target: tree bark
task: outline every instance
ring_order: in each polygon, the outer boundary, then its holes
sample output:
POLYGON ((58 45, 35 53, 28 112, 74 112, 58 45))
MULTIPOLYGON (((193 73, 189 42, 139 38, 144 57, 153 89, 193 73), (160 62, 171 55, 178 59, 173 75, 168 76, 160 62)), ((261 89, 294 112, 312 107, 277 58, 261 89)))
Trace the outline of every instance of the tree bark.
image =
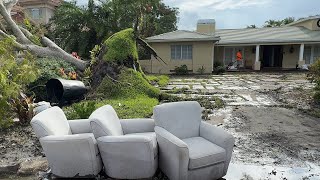
MULTIPOLYGON (((8 26, 11 30, 16 38, 14 41, 16 48, 23 50, 29 50, 33 54, 39 57, 49 57, 60 58, 74 65, 78 69, 82 71, 86 68, 87 64, 85 61, 78 59, 74 57, 70 54, 66 52, 58 46, 52 41, 46 37, 41 37, 41 44, 44 46, 35 45, 31 40, 34 36, 28 30, 18 26, 12 19, 10 14, 12 7, 16 4, 18 0, 12 0, 6 3, 3 2, 3 0, 0 0, 0 13, 3 17, 8 26)), ((11 38, 7 33, 0 29, 0 36, 7 38, 11 38)))

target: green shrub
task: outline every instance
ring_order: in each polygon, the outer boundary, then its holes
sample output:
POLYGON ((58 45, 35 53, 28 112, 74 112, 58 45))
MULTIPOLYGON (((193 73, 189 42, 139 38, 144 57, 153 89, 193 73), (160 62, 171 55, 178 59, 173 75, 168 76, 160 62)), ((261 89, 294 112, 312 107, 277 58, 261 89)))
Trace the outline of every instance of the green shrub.
POLYGON ((152 98, 158 98, 160 93, 159 89, 149 84, 148 80, 144 78, 143 74, 134 70, 129 68, 126 68, 122 70, 121 71, 117 80, 117 81, 112 80, 110 77, 106 76, 101 83, 97 88, 95 92, 95 97, 106 99, 104 98, 130 98, 142 95, 145 95, 152 98))
POLYGON ((169 81, 169 77, 165 75, 156 76, 154 75, 150 75, 146 76, 146 77, 151 84, 157 84, 161 87, 164 87, 168 85, 169 81))
POLYGON ((203 66, 197 70, 198 73, 202 75, 204 74, 206 69, 205 70, 204 66, 203 66))
POLYGON ((316 91, 313 97, 314 97, 314 99, 316 103, 320 103, 320 59, 318 59, 314 64, 310 66, 310 71, 308 75, 308 79, 312 82, 314 82, 316 85, 314 89, 316 91))
POLYGON ((214 73, 218 75, 225 73, 226 70, 225 67, 221 66, 217 66, 219 67, 214 68, 214 73))
POLYGON ((216 61, 214 63, 214 68, 216 68, 220 66, 224 66, 222 62, 216 61))
POLYGON ((104 55, 103 59, 107 61, 115 61, 121 64, 123 64, 126 59, 130 58, 137 61, 138 57, 138 54, 135 37, 134 32, 135 31, 131 28, 124 30, 114 34, 105 41, 105 45, 106 45, 108 50, 106 54, 104 55))
POLYGON ((314 100, 318 103, 320 102, 320 91, 316 91, 314 95, 313 96, 314 100))
POLYGON ((88 118, 93 111, 94 111, 93 107, 94 105, 95 109, 108 104, 112 106, 116 111, 119 117, 119 118, 123 119, 136 118, 146 118, 151 117, 153 111, 153 107, 157 105, 159 103, 157 99, 141 95, 136 97, 130 98, 123 98, 109 99, 97 101, 85 101, 78 103, 74 104, 71 106, 64 109, 65 112, 68 119, 77 119, 88 118), (83 110, 81 110, 81 107, 83 107, 83 110))
POLYGON ((0 42, 0 128, 6 128, 12 124, 12 118, 17 117, 15 113, 15 102, 19 101, 19 96, 21 91, 24 91, 27 85, 32 82, 36 79, 38 75, 38 71, 35 67, 34 62, 34 58, 28 53, 23 53, 23 59, 16 61, 14 51, 15 50, 13 42, 11 39, 2 39, 0 42))
POLYGON ((176 67, 175 70, 175 74, 180 75, 187 75, 189 73, 187 65, 181 65, 180 67, 176 67))
POLYGON ((83 101, 85 102, 77 103, 72 105, 71 108, 66 108, 67 113, 68 115, 68 119, 72 120, 75 119, 87 119, 91 114, 97 107, 97 105, 95 101, 83 101))
POLYGON ((37 59, 36 64, 36 68, 40 70, 40 75, 37 80, 30 84, 29 83, 28 90, 28 94, 32 93, 35 97, 37 102, 38 101, 47 100, 45 85, 49 79, 54 78, 62 78, 67 79, 68 77, 66 74, 69 72, 75 71, 75 68, 69 63, 65 61, 60 59, 46 58, 40 58, 42 59, 37 59), (63 74, 61 70, 63 69, 65 73, 63 74))

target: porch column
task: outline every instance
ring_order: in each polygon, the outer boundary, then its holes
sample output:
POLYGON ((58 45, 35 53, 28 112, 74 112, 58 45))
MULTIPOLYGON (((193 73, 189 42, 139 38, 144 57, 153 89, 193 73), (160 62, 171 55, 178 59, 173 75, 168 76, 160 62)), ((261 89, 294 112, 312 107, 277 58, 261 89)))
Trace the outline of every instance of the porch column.
POLYGON ((260 57, 260 45, 256 45, 256 51, 255 62, 253 64, 253 70, 259 71, 261 66, 261 62, 259 61, 260 57))
POLYGON ((299 61, 303 61, 304 51, 304 44, 302 44, 301 43, 300 48, 299 61))
POLYGON ((305 63, 305 60, 303 59, 304 57, 304 49, 305 45, 303 44, 300 45, 300 49, 299 58, 298 67, 302 67, 305 63))
POLYGON ((210 72, 211 74, 214 70, 214 66, 215 56, 214 58, 215 54, 214 52, 215 50, 215 43, 213 44, 212 53, 212 57, 211 68, 211 72, 210 72))
POLYGON ((259 61, 260 53, 260 45, 256 45, 256 53, 255 62, 258 62, 259 61))

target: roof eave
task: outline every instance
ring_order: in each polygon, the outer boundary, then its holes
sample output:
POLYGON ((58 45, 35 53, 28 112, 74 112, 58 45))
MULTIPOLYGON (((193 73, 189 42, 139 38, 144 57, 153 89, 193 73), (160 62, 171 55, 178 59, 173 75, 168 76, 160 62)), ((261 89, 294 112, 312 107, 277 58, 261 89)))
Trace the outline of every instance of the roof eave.
POLYGON ((178 39, 146 39, 146 42, 150 43, 161 42, 198 42, 211 41, 216 42, 220 40, 220 38, 215 37, 213 38, 194 38, 178 39))
POLYGON ((219 46, 223 46, 238 45, 266 45, 273 44, 271 45, 278 44, 278 45, 285 44, 292 44, 309 43, 311 44, 316 43, 320 43, 320 40, 293 40, 289 41, 263 41, 257 42, 259 41, 253 42, 224 42, 220 43, 220 42, 215 45, 219 46))

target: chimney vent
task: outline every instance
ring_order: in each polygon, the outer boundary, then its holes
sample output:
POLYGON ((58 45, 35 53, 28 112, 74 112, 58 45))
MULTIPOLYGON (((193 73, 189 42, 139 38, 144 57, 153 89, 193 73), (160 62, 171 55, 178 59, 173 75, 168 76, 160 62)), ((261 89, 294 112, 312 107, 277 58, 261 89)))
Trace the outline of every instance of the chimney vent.
POLYGON ((197 26, 197 32, 201 33, 206 34, 214 35, 215 33, 215 25, 216 23, 214 19, 200 19, 199 21, 198 19, 197 26))

